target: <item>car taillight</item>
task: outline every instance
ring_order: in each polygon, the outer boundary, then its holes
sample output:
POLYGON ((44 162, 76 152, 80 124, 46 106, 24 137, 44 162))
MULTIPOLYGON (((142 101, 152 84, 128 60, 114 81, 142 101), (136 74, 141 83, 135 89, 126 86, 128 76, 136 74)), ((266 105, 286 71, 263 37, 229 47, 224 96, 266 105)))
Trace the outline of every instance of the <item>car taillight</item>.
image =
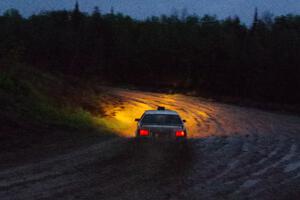
POLYGON ((182 130, 178 131, 176 131, 176 137, 185 137, 185 132, 182 130))
POLYGON ((142 129, 139 131, 139 135, 142 136, 149 136, 149 130, 142 129))

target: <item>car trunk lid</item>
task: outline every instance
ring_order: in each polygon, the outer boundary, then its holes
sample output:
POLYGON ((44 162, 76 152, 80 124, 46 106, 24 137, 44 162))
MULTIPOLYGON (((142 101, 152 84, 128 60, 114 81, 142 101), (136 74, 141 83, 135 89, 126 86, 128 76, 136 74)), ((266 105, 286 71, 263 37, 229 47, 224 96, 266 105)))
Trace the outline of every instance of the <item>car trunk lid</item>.
POLYGON ((182 126, 171 126, 153 125, 145 125, 141 128, 146 129, 148 129, 149 130, 151 135, 156 138, 174 138, 175 136, 175 132, 179 130, 182 130, 182 126))

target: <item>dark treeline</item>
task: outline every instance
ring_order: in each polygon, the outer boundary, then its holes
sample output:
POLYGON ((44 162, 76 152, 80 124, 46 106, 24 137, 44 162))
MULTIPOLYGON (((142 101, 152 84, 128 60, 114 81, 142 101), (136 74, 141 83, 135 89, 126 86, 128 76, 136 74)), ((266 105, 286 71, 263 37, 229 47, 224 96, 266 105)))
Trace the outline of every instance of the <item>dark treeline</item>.
POLYGON ((201 93, 219 96, 229 96, 282 103, 300 103, 300 16, 296 15, 279 16, 274 18, 268 13, 259 18, 256 11, 252 26, 246 26, 236 17, 219 20, 214 16, 207 15, 200 17, 195 15, 175 14, 169 16, 153 17, 143 21, 134 19, 112 11, 108 14, 102 15, 97 7, 92 14, 81 13, 77 4, 73 11, 58 11, 44 12, 24 19, 17 10, 8 10, 0 18, 0 63, 9 63, 14 62, 23 63, 47 70, 58 72, 87 79, 98 77, 101 80, 117 84, 127 84, 151 87, 159 87, 195 90, 201 93))

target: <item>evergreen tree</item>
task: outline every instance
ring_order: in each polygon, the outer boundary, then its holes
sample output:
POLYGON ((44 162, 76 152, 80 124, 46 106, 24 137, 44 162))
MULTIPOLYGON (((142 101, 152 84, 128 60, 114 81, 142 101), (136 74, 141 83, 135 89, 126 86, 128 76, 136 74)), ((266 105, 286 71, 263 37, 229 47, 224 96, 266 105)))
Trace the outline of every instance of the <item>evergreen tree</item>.
POLYGON ((80 11, 79 5, 78 1, 76 1, 73 12, 72 13, 72 22, 75 29, 78 29, 80 25, 82 17, 83 17, 81 12, 80 11))

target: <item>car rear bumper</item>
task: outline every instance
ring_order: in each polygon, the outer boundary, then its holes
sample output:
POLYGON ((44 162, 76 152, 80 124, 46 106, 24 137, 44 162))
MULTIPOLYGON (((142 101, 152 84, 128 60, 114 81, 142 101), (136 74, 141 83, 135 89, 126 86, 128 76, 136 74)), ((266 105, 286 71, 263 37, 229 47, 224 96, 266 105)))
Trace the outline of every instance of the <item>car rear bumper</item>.
POLYGON ((137 135, 136 140, 143 141, 154 141, 171 142, 177 142, 186 141, 187 139, 186 135, 185 137, 179 137, 171 136, 173 137, 169 136, 170 137, 163 136, 159 136, 155 135, 157 136, 149 135, 151 136, 138 136, 137 135))

